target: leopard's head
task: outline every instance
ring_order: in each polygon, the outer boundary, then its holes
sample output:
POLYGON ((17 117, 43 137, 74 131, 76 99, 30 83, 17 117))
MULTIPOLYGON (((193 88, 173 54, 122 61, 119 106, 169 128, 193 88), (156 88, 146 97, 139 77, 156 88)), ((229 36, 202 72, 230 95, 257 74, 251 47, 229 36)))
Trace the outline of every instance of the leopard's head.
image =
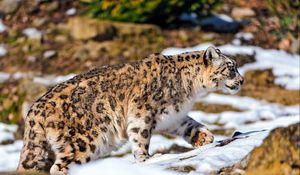
POLYGON ((228 93, 233 94, 239 91, 244 80, 243 78, 238 71, 236 62, 231 58, 221 53, 220 50, 211 46, 209 47, 208 47, 204 53, 203 57, 203 61, 204 65, 205 66, 207 71, 205 72, 206 74, 207 79, 205 84, 210 88, 216 90, 221 90, 228 93))

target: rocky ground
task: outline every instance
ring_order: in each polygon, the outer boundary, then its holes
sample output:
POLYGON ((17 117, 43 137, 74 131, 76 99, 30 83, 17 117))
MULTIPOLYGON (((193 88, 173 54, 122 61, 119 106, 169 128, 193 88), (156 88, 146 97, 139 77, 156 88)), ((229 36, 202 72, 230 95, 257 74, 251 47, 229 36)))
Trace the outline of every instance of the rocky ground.
MULTIPOLYGON (((272 58, 271 51, 266 49, 279 49, 283 52, 275 52, 275 57, 281 54, 287 62, 297 60, 295 65, 299 64, 299 33, 296 29, 298 23, 290 23, 284 26, 280 18, 270 11, 266 2, 257 0, 245 3, 247 1, 224 1, 224 6, 219 11, 215 18, 209 18, 205 21, 195 23, 189 16, 181 27, 174 27, 164 28, 151 24, 139 24, 115 22, 89 18, 83 14, 84 8, 79 1, 30 1, 4 0, 0 3, 0 122, 19 126, 16 130, 12 129, 13 135, 1 140, 2 146, 19 143, 14 140, 22 139, 23 127, 23 117, 32 103, 51 86, 71 77, 75 74, 103 65, 137 60, 155 52, 166 52, 166 48, 172 47, 181 48, 192 47, 201 43, 209 43, 218 46, 236 59, 240 67, 244 68, 245 83, 242 90, 238 93, 236 97, 250 97, 258 101, 280 105, 284 108, 299 106, 300 100, 298 77, 293 71, 297 73, 298 69, 290 65, 279 67, 269 65, 260 67, 259 59, 264 59, 263 55, 256 53, 261 48, 263 53, 272 58), (226 49, 226 44, 239 47, 250 45, 260 47, 252 52, 230 52, 230 49, 226 49), (226 25, 220 26, 208 23, 217 19, 223 21, 217 23, 226 25), (280 73, 279 68, 290 69, 291 73, 280 73)), ((230 171, 233 175, 236 171, 251 174, 250 167, 257 167, 264 170, 265 166, 287 167, 291 168, 282 173, 295 173, 294 169, 299 170, 299 156, 289 160, 283 159, 283 163, 273 162, 259 166, 255 163, 248 163, 253 160, 255 162, 257 157, 262 157, 267 160, 276 158, 277 154, 270 158, 266 158, 260 154, 264 148, 251 152, 253 156, 246 162, 247 167, 236 164, 214 172, 221 174, 230 171)), ((229 111, 235 112, 242 115, 247 114, 248 108, 242 108, 234 104, 226 104, 215 101, 209 103, 200 101, 194 105, 193 111, 201 111, 211 117, 222 116, 229 111)), ((223 139, 232 135, 235 130, 240 128, 226 126, 226 123, 216 120, 211 123, 213 131, 223 139)), ((191 147, 176 144, 165 149, 157 149, 156 152, 167 153, 180 153, 189 151, 191 147)), ((259 121, 272 120, 278 116, 277 110, 270 110, 275 117, 271 119, 260 116, 259 120, 244 120, 243 124, 254 124, 259 121)), ((177 171, 190 172, 197 171, 197 167, 189 166, 168 168, 177 171)), ((285 154, 296 155, 299 144, 291 140, 285 142, 291 141, 290 152, 285 154)), ((274 131, 276 137, 283 135, 288 139, 295 131, 279 131, 274 131)), ((261 146, 269 143, 268 139, 278 140, 270 135, 261 146)), ((287 110, 284 116, 296 114, 287 110)), ((281 147, 274 144, 274 149, 286 149, 281 147)), ((278 153, 278 157, 283 157, 285 153, 278 153)))

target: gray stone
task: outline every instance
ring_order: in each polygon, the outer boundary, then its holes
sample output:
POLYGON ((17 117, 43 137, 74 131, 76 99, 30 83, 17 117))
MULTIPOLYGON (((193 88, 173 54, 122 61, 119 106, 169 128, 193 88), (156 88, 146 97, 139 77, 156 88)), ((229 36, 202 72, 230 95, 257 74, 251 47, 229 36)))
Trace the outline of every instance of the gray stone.
POLYGON ((7 14, 12 13, 16 11, 20 5, 20 0, 0 0, 0 13, 7 14))

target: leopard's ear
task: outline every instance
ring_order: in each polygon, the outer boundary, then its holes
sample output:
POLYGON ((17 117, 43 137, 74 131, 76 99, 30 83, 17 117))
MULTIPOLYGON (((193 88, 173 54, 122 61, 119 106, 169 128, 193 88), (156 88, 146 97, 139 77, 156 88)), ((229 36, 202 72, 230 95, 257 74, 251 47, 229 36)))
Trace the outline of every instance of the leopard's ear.
POLYGON ((218 60, 218 59, 220 56, 220 50, 215 48, 211 46, 210 46, 205 50, 203 60, 205 65, 208 66, 208 65, 213 63, 214 61, 218 60))

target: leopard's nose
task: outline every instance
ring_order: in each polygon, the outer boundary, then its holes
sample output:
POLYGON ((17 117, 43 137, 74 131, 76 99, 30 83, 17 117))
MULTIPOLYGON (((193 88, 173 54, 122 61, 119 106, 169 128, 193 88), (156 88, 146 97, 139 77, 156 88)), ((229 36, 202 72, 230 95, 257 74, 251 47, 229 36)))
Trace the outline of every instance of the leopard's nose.
POLYGON ((243 85, 244 81, 243 77, 242 79, 241 77, 240 84, 243 85))

